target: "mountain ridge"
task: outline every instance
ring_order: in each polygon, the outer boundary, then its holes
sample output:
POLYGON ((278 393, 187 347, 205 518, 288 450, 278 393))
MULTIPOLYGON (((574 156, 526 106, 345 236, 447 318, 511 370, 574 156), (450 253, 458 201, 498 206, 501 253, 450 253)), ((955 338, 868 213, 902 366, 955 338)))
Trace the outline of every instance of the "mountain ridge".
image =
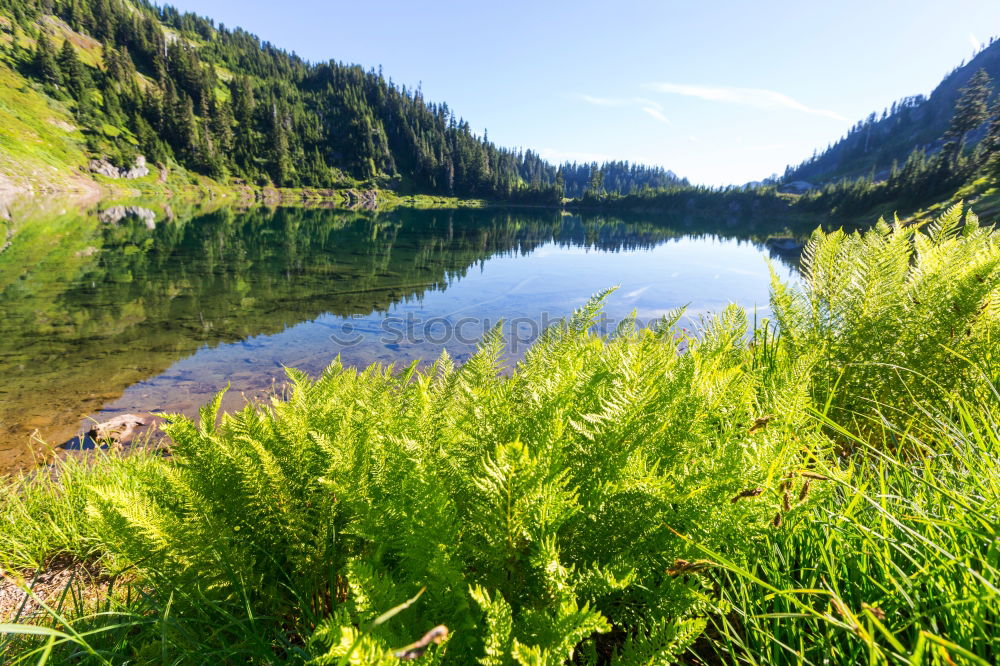
MULTIPOLYGON (((812 157, 797 165, 788 167, 781 181, 787 183, 798 181, 820 184, 838 180, 871 176, 878 181, 886 178, 891 171, 894 162, 901 166, 914 150, 923 150, 929 154, 936 153, 944 144, 943 137, 962 89, 968 84, 977 71, 984 70, 995 81, 1000 81, 1000 42, 993 38, 966 63, 960 65, 947 74, 929 95, 917 94, 895 102, 880 115, 874 112, 854 125, 848 133, 822 151, 816 151, 812 157)), ((970 143, 975 143, 982 139, 985 132, 981 130, 970 135, 970 143)))

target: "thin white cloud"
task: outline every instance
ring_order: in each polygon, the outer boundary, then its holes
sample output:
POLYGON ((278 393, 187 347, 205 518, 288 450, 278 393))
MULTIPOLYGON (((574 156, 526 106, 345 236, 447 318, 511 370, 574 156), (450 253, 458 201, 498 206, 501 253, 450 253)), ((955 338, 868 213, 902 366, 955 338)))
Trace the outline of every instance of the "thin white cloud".
POLYGON ((649 115, 658 121, 664 124, 669 125, 671 124, 670 120, 663 114, 661 110, 651 106, 644 106, 640 108, 649 115))
POLYGON ((764 109, 787 109, 826 117, 847 122, 845 117, 831 110, 812 108, 782 93, 764 89, 677 84, 660 82, 647 84, 647 88, 665 93, 685 96, 764 109))
POLYGON ((982 43, 974 34, 970 32, 969 35, 970 42, 974 50, 978 51, 982 47, 982 43))
POLYGON ((593 96, 584 94, 580 94, 578 97, 582 100, 593 105, 604 106, 619 106, 623 105, 623 100, 615 98, 606 98, 593 96))
POLYGON ((658 121, 667 125, 671 124, 670 120, 664 115, 662 104, 653 100, 641 97, 630 97, 624 98, 610 97, 599 97, 582 94, 578 96, 581 100, 593 105, 609 107, 637 107, 658 121))

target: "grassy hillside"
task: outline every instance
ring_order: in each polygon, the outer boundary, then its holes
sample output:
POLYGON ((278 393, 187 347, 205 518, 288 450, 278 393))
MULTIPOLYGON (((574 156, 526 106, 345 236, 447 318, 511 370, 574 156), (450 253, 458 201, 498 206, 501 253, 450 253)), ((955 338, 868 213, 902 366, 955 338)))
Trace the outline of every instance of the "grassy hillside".
POLYGON ((58 103, 37 90, 24 78, 10 68, 10 63, 0 60, 0 189, 50 188, 73 189, 90 186, 83 175, 88 159, 82 134, 73 123, 73 115, 65 104, 58 103))
MULTIPOLYGON (((78 126, 70 103, 49 96, 39 85, 16 70, 13 63, 0 52, 0 197, 29 193, 45 192, 81 195, 93 198, 150 195, 168 195, 185 194, 197 196, 211 192, 218 195, 234 194, 232 189, 208 177, 190 173, 174 164, 170 178, 162 180, 157 165, 151 165, 151 174, 143 178, 131 180, 116 180, 92 174, 88 167, 90 160, 98 156, 89 149, 84 131, 78 126)), ((57 29, 75 42, 89 44, 93 42, 61 25, 57 29)), ((32 41, 19 34, 19 42, 30 47, 32 41)), ((91 48, 91 56, 99 57, 99 48, 91 48)))

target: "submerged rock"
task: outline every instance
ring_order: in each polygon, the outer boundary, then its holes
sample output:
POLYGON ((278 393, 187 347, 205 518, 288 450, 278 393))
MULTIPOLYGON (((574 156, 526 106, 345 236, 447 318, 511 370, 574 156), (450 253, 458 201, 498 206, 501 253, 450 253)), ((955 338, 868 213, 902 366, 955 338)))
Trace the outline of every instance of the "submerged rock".
POLYGON ((797 265, 804 246, 804 242, 792 237, 772 237, 767 240, 765 244, 769 252, 770 256, 788 264, 797 265))

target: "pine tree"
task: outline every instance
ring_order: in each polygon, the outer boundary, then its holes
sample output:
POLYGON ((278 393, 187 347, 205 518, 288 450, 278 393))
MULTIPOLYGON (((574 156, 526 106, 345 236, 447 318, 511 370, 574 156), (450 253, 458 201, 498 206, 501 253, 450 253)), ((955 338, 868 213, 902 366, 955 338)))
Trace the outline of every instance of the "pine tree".
POLYGON ((73 92, 75 97, 79 97, 90 85, 90 78, 85 66, 81 62, 70 40, 65 39, 58 57, 58 64, 64 81, 69 89, 73 92))
POLYGON ((604 192, 604 188, 603 183, 604 175, 602 170, 595 161, 590 168, 590 174, 587 193, 591 196, 597 196, 604 192))
POLYGON ((117 26, 117 15, 112 9, 109 0, 96 0, 93 4, 93 9, 94 27, 93 36, 103 42, 113 39, 117 26))
POLYGON ((947 141, 944 151, 950 161, 954 162, 960 154, 967 134, 981 125, 988 117, 988 105, 993 91, 990 76, 981 68, 970 80, 967 86, 961 89, 949 127, 945 135, 947 141))
POLYGON ((288 136, 284 124, 284 118, 275 104, 272 110, 272 123, 270 141, 272 152, 273 175, 277 186, 288 186, 292 184, 294 168, 290 155, 288 136))
POLYGON ((982 142, 982 146, 984 154, 984 162, 987 167, 987 171, 993 174, 1000 174, 1000 100, 992 108, 990 115, 990 120, 986 136, 982 142))
POLYGON ((53 46, 47 35, 43 32, 38 38, 34 55, 33 62, 36 73, 41 80, 46 83, 58 86, 62 84, 63 80, 62 73, 59 68, 53 46))
POLYGON ((116 50, 105 43, 102 48, 102 59, 106 76, 111 80, 115 81, 122 80, 121 67, 116 50))
POLYGON ((210 122, 211 131, 217 143, 218 150, 227 155, 233 150, 233 132, 234 120, 232 110, 230 104, 224 101, 219 102, 213 102, 212 106, 214 110, 210 112, 211 121, 210 122))

